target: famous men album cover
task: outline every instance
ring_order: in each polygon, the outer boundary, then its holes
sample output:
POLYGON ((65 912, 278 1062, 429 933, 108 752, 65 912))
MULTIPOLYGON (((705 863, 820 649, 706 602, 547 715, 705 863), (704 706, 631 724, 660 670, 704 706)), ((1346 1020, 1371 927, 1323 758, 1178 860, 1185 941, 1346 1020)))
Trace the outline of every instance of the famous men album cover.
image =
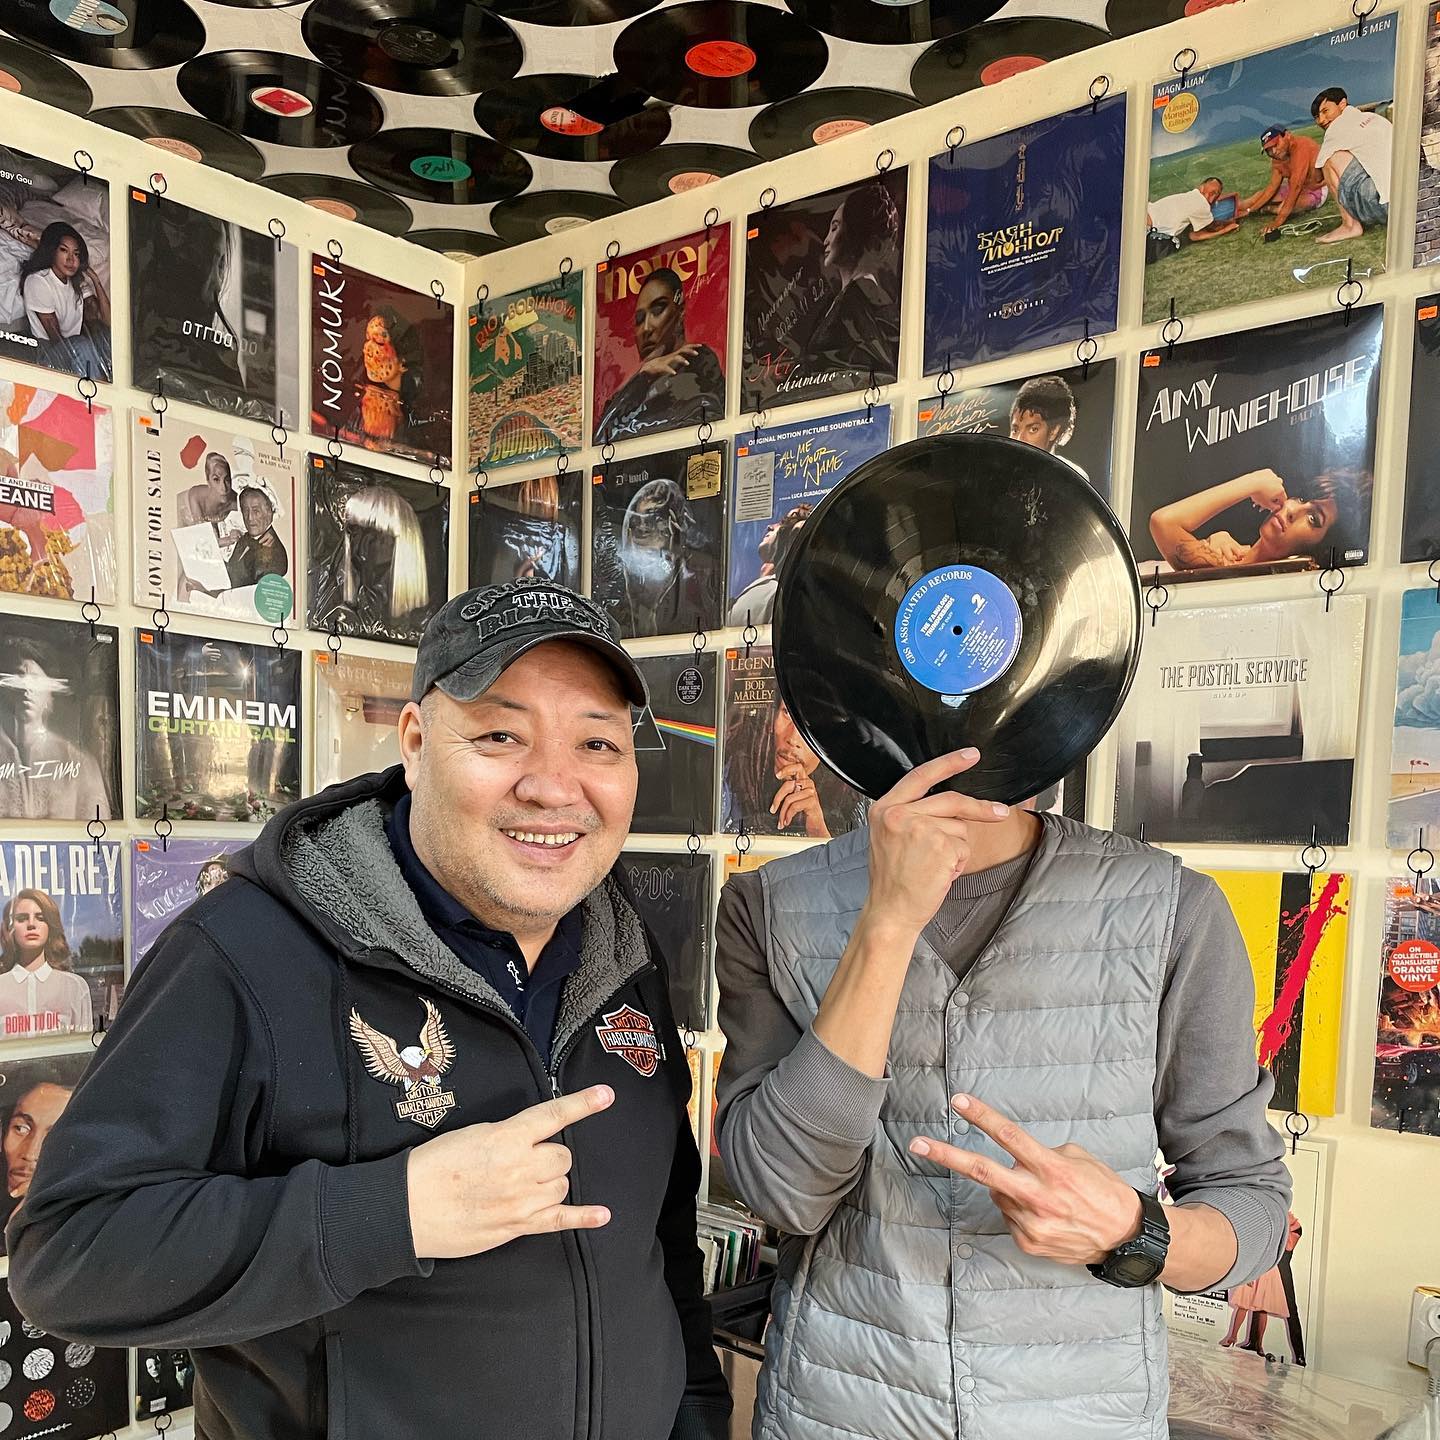
POLYGON ((726 651, 722 808, 722 827, 725 832, 791 836, 824 841, 856 828, 865 821, 869 801, 837 777, 821 761, 801 735, 779 693, 772 648, 756 645, 726 651))
POLYGON ((1395 704, 1391 746, 1390 793, 1387 806, 1387 845, 1393 849, 1435 848, 1440 839, 1440 609, 1434 587, 1407 590, 1402 594, 1395 704))
POLYGON ((280 448, 272 439, 240 434, 172 414, 162 424, 153 413, 137 412, 131 417, 132 498, 135 516, 135 600, 140 606, 275 626, 294 617, 297 574, 296 494, 303 452, 296 447, 280 448))
POLYGON ((731 225, 727 222, 646 249, 600 262, 596 271, 596 315, 593 416, 594 441, 598 446, 658 431, 713 424, 725 416, 730 283, 731 225))
POLYGON ((468 333, 469 375, 468 441, 471 466, 493 468, 577 451, 583 443, 584 390, 582 378, 583 274, 572 272, 480 303, 470 308, 468 333))
POLYGON ((1279 296, 1336 291, 1353 263, 1353 277, 1364 281, 1386 270, 1398 16, 1391 12, 1284 46, 1166 80, 1154 87, 1150 129, 1149 189, 1144 216, 1145 266, 1144 321, 1186 316, 1279 296))
POLYGON ((1408 434, 1408 448, 1400 558, 1403 563, 1427 563, 1440 557, 1440 408, 1435 401, 1440 392, 1440 294, 1430 294, 1416 298, 1408 434))
POLYGON ((583 497, 581 472, 577 470, 538 476, 516 484, 488 484, 468 495, 468 583, 472 587, 504 583, 523 578, 549 579, 578 590, 581 586, 583 497))
POLYGON ((0 356, 104 383, 113 379, 109 201, 109 186, 104 180, 0 144, 0 356))
POLYGON ((46 1038, 74 1033, 90 1035, 99 1021, 115 1017, 125 982, 121 848, 118 843, 83 840, 6 840, 0 841, 0 1024, 0 1036, 7 1040, 46 1038))
POLYGON ((114 443, 111 410, 98 405, 88 406, 75 395, 39 389, 22 382, 0 379, 0 590, 21 595, 109 604, 117 598, 114 498, 114 443))
POLYGON ((7 614, 0 640, 0 819, 110 820, 121 815, 118 632, 115 627, 7 614))
POLYGON ((592 567, 590 595, 610 611, 625 638, 686 633, 716 628, 721 622, 724 578, 726 443, 714 441, 702 446, 613 460, 593 468, 591 497, 592 567))
POLYGON ((1136 676, 1118 727, 1116 831, 1160 843, 1347 844, 1349 838, 1365 612, 1365 597, 1340 595, 1327 604, 1320 596, 1277 603, 1167 610, 1147 629, 1136 676))
POLYGON ((803 523, 826 494, 859 465, 890 447, 891 411, 884 405, 791 424, 737 433, 734 487, 731 505, 726 619, 729 625, 766 625, 771 620, 780 569, 803 523))
POLYGON ((925 373, 935 373, 1115 330, 1117 322, 1125 163, 1126 101, 1123 95, 956 148, 930 159, 929 169, 924 358, 925 373))
POLYGON ((144 629, 136 636, 136 815, 138 819, 203 820, 262 822, 300 795, 300 651, 144 629))
POLYGON ((307 469, 310 495, 307 590, 310 629, 416 646, 430 618, 447 600, 449 503, 448 488, 332 459, 327 455, 311 455, 307 469))
POLYGON ((450 467, 452 442, 454 311, 452 305, 321 256, 314 256, 312 265, 310 421, 314 434, 443 468, 450 467))
MULTIPOLYGON (((94 1051, 83 1041, 84 1049, 34 1058, 0 1060, 0 1135, 3 1139, 6 1202, 1 1212, 6 1222, 27 1194, 48 1134, 63 1112, 94 1051)), ((43 1334, 27 1324, 23 1328, 10 1302, 7 1289, 0 1285, 0 1364, 10 1362, 12 1377, 23 1373, 26 1380, 44 1380, 55 1367, 52 1353, 48 1369, 42 1360, 32 1362, 31 1371, 23 1371, 20 1360, 31 1346, 25 1345, 16 1356, 17 1341, 38 1342, 43 1334)), ((5 1387, 0 1400, 11 1406, 11 1422, 22 1407, 12 1400, 10 1387, 5 1387)), ((0 1424, 0 1435, 53 1433, 36 1429, 21 1431, 0 1424)), ((0 1255, 5 1254, 5 1236, 0 1225, 0 1255)), ((54 1396, 45 1414, 54 1411, 54 1396)))
POLYGON ((131 948, 138 964, 173 920, 202 896, 230 878, 229 857, 250 842, 236 839, 171 838, 163 845, 160 840, 138 838, 132 841, 131 909, 131 948))
POLYGON ((1429 875, 1409 875, 1387 881, 1379 988, 1371 1118, 1373 1127, 1424 1135, 1440 1135, 1440 1108, 1434 1102, 1435 1086, 1440 1077, 1440 881, 1429 875))
POLYGON ((1137 409, 1130 535, 1141 577, 1198 580, 1363 564, 1369 557, 1383 308, 1378 305, 1217 336, 1142 354, 1137 409))
POLYGON ((135 188, 129 192, 132 384, 148 393, 255 420, 298 429, 300 312, 297 251, 272 236, 135 188))
POLYGON ((979 434, 1006 437, 1026 443, 1069 462, 1108 501, 1110 494, 1117 365, 1113 359, 987 385, 952 390, 924 398, 917 404, 917 437, 947 434, 979 434))
POLYGON ((741 408, 749 412, 891 384, 897 376, 908 172, 901 167, 822 193, 754 212, 748 217, 741 408))
POLYGON ((671 1004, 676 1024, 681 1030, 705 1031, 709 1024, 709 935, 712 906, 710 860, 707 855, 669 852, 624 851, 619 863, 643 920, 654 935, 666 960, 671 1004))
POLYGON ((632 707, 633 741, 639 777, 632 833, 708 834, 713 829, 715 810, 715 763, 719 698, 716 657, 711 654, 641 657, 636 663, 648 686, 649 704, 642 709, 632 707))
POLYGON ((383 770, 400 761, 397 725, 401 711, 410 698, 413 664, 355 655, 343 650, 332 655, 328 649, 313 654, 315 704, 312 727, 313 783, 315 790, 368 773, 383 770))

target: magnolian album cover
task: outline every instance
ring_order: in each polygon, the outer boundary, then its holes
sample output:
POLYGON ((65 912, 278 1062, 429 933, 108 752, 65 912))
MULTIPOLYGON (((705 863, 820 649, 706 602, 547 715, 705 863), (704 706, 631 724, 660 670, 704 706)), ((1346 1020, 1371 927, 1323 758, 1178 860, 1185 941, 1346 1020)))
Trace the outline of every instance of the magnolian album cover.
POLYGON ((713 829, 715 809, 715 763, 719 697, 716 658, 713 654, 643 657, 636 661, 649 689, 649 704, 642 709, 632 708, 633 742, 639 775, 637 797, 631 831, 635 834, 707 834, 713 829))
POLYGON ((1433 848, 1440 839, 1440 610, 1433 587, 1408 590, 1402 595, 1395 705, 1391 745, 1390 793, 1387 808, 1387 845, 1393 849, 1433 848))
POLYGON ((656 938, 667 965, 670 999, 677 1027, 703 1032, 709 1025, 709 936, 712 908, 710 859, 707 855, 669 852, 639 852, 626 850, 620 857, 620 865, 642 918, 656 938))
POLYGON ((132 881, 131 930, 132 948, 137 961, 149 951, 169 924, 199 898, 230 878, 230 856, 250 842, 244 840, 171 838, 164 845, 157 839, 135 839, 132 843, 132 881))
POLYGON ((397 725, 400 714, 410 697, 413 664, 354 655, 343 650, 332 656, 328 649, 314 653, 315 706, 313 724, 313 783, 316 790, 372 772, 383 770, 400 761, 397 725))
POLYGON ((468 496, 468 582, 471 587, 504 583, 523 578, 542 578, 580 589, 583 499, 581 471, 547 474, 509 485, 488 484, 468 496))

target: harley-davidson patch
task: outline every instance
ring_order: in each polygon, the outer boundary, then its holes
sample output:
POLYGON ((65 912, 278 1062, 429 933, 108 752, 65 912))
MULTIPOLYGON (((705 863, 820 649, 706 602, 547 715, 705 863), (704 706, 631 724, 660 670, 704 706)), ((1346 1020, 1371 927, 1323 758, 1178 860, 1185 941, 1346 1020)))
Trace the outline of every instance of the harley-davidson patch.
POLYGON ((602 1023, 596 1027, 596 1034, 603 1048, 621 1058, 643 1077, 652 1077, 657 1071, 662 1052, 652 1019, 628 1004, 621 1008, 602 1016, 602 1023))

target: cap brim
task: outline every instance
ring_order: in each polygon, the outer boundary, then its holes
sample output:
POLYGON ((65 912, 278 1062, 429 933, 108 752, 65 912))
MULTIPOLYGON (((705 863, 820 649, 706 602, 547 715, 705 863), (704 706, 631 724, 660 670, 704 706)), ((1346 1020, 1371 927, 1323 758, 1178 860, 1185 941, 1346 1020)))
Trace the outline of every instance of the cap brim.
POLYGON ((643 708, 649 700, 646 684, 633 659, 623 647, 604 637, 583 631, 560 633, 549 633, 495 645, 435 681, 435 687, 457 702, 469 703, 487 691, 514 661, 538 646, 559 641, 591 649, 609 662, 621 680, 623 689, 630 704, 643 708))

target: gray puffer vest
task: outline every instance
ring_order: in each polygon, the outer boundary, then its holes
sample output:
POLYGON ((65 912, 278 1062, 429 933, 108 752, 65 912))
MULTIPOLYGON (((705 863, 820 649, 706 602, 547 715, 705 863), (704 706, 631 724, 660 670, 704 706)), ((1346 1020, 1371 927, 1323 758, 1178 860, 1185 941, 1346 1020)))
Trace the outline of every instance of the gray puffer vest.
MULTIPOLYGON (((1084 1270, 1022 1254, 985 1189, 907 1151, 910 1140, 924 1133, 1005 1160, 1010 1158, 950 1110, 948 1098, 962 1090, 994 1104, 1048 1146, 1078 1143, 1142 1190, 1156 1190, 1154 1100, 1158 1007, 1177 901, 1181 865, 1172 855, 1047 814, 1042 842, 1015 904, 962 983, 925 936, 914 951, 891 1040, 888 1093, 859 1178, 819 1234, 785 1240, 754 1425, 756 1440, 1165 1440, 1168 1382, 1160 1287, 1121 1291, 1084 1270)), ((861 832, 770 864, 762 870, 771 982, 800 1027, 812 1022, 866 895, 868 834, 861 832)))

